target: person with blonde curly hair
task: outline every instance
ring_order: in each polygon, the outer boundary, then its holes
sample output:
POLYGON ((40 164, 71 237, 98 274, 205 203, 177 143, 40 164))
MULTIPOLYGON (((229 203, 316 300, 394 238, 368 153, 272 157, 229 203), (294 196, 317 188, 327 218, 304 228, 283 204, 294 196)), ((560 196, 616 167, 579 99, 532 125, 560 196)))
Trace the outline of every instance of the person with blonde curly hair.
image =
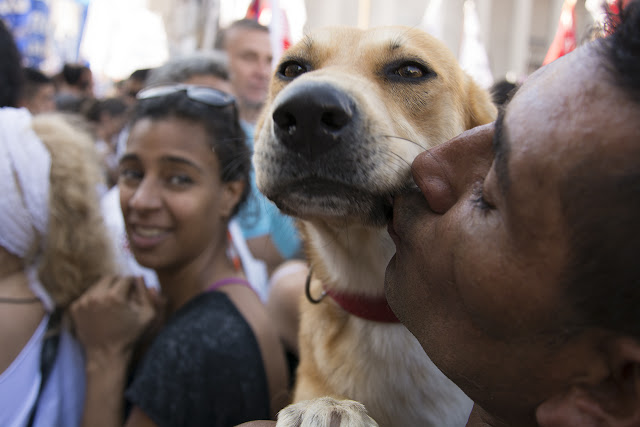
MULTIPOLYGON (((33 118, 26 109, 0 108, 0 218, 0 343, 0 426, 78 426, 81 422, 85 393, 85 369, 82 349, 72 334, 67 309, 90 285, 114 274, 115 264, 110 241, 100 213, 97 190, 100 179, 98 160, 90 138, 70 125, 61 115, 45 114, 33 118)), ((135 335, 138 330, 128 323, 131 333, 135 335)), ((132 292, 136 292, 145 285, 138 285, 132 292)), ((141 330, 147 323, 140 322, 141 330)))

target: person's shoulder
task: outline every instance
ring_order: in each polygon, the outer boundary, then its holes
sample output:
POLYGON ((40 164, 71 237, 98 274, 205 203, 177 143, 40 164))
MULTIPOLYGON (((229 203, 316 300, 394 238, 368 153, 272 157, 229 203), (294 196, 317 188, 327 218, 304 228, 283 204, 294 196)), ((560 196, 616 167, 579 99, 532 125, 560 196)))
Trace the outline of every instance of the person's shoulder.
POLYGON ((206 291, 195 297, 178 310, 167 325, 169 327, 178 328, 186 328, 207 329, 206 324, 210 322, 219 322, 227 318, 243 317, 228 297, 223 292, 211 291, 206 291))
POLYGON ((134 374, 132 383, 126 393, 127 399, 155 419, 167 420, 174 419, 179 420, 170 425, 187 425, 184 417, 187 413, 190 425, 203 425, 198 420, 206 420, 213 425, 235 425, 247 419, 242 415, 249 413, 268 414, 268 396, 264 371, 259 347, 246 321, 225 294, 213 291, 204 293, 196 297, 175 313, 153 342, 134 374), (177 411, 168 410, 168 405, 182 408, 177 411), (216 417, 222 420, 228 419, 234 422, 216 422, 216 417))
POLYGON ((227 364, 232 363, 234 353, 256 353, 251 344, 255 338, 248 323, 225 294, 218 292, 206 292, 196 297, 176 312, 162 328, 151 344, 138 368, 141 377, 159 377, 163 376, 189 378, 200 375, 202 370, 213 365, 222 363, 227 364))
POLYGON ((161 331, 153 344, 161 351, 172 350, 178 358, 188 353, 191 358, 218 351, 221 346, 236 347, 244 344, 254 335, 248 323, 241 313, 227 296, 223 292, 204 292, 194 298, 177 311, 161 331))

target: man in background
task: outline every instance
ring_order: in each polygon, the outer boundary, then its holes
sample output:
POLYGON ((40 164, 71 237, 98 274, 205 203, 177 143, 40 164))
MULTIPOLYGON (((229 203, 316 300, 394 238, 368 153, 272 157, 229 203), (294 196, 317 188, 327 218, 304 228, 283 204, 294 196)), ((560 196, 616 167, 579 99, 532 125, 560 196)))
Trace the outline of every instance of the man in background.
MULTIPOLYGON (((253 255, 266 262, 270 277, 267 307, 272 318, 290 355, 297 356, 298 301, 302 294, 308 270, 307 263, 303 258, 301 241, 292 218, 281 213, 276 206, 258 191, 252 171, 252 196, 239 215, 240 223, 244 236, 253 255)), ((253 148, 255 125, 266 100, 272 71, 273 57, 269 29, 256 21, 248 19, 243 19, 232 23, 218 34, 215 47, 228 53, 230 80, 237 101, 242 125, 247 135, 247 143, 253 148)))
POLYGON ((272 70, 272 63, 273 57, 268 28, 253 20, 244 19, 234 22, 218 34, 215 45, 216 49, 223 50, 228 54, 229 60, 230 80, 237 100, 241 120, 253 126, 255 124, 266 99, 272 70))
MULTIPOLYGON (((272 72, 272 52, 268 28, 253 20, 244 19, 234 22, 220 32, 216 40, 216 48, 224 51, 228 54, 230 80, 233 92, 236 97, 242 126, 247 136, 247 143, 253 148, 255 124, 267 97, 268 88, 272 72)), ((241 226, 249 247, 255 256, 265 261, 270 273, 284 261, 299 257, 301 248, 300 240, 292 218, 282 214, 272 202, 267 199, 258 191, 253 177, 252 182, 252 198, 240 214, 241 226)))
POLYGON ((131 105, 135 104, 136 100, 136 96, 139 91, 146 85, 146 81, 149 74, 152 70, 148 68, 134 70, 126 80, 122 81, 120 87, 119 86, 120 95, 127 103, 131 105))
POLYGON ((24 84, 22 95, 21 94, 19 105, 28 109, 33 114, 37 114, 47 112, 51 112, 56 110, 55 97, 56 92, 55 85, 52 79, 36 69, 32 68, 23 68, 24 84))

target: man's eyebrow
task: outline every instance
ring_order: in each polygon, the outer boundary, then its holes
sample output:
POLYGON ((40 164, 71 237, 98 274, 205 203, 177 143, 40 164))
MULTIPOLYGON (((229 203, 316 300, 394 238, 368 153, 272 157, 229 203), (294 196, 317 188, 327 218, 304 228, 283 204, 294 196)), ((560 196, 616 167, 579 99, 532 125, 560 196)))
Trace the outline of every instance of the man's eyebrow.
POLYGON ((510 184, 508 166, 508 160, 510 147, 507 135, 504 126, 505 108, 500 108, 494 127, 493 148, 495 169, 498 180, 498 184, 503 195, 506 196, 508 192, 510 184))

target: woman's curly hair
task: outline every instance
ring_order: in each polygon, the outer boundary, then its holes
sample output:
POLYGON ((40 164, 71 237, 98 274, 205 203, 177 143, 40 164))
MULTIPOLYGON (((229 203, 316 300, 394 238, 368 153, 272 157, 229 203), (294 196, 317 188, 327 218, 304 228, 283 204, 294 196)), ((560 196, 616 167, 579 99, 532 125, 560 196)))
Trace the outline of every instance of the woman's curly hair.
POLYGON ((99 202, 98 187, 102 180, 98 159, 93 142, 89 135, 72 126, 62 115, 53 113, 34 116, 32 123, 33 129, 51 154, 49 213, 49 224, 44 249, 38 265, 39 279, 59 308, 64 309, 102 276, 116 273, 113 247, 101 214, 99 202))

